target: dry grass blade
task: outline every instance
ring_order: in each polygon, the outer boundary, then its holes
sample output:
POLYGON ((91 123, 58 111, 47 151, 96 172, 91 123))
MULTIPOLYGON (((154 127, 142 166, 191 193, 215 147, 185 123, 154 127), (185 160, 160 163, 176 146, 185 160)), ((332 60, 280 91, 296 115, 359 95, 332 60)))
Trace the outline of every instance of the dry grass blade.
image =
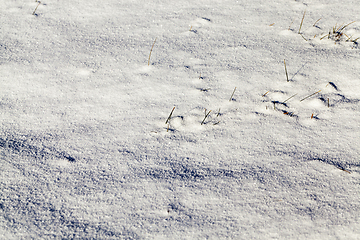
POLYGON ((300 34, 302 38, 306 41, 309 41, 302 35, 304 34, 300 34))
POLYGON ((324 36, 320 38, 320 40, 324 39, 326 37, 330 37, 330 32, 324 36))
POLYGON ((314 28, 316 24, 317 23, 322 19, 320 17, 313 25, 314 28))
POLYGON ((230 101, 231 101, 236 90, 236 87, 235 87, 233 92, 229 100, 230 101))
POLYGON ((351 41, 351 39, 353 36, 352 34, 351 36, 347 38, 346 42, 351 41))
POLYGON ((286 102, 297 95, 298 94, 295 94, 293 95, 284 101, 282 102, 285 103, 286 102))
POLYGON ((216 116, 217 118, 220 114, 220 107, 216 116))
POLYGON ((285 60, 284 58, 284 64, 286 76, 287 82, 289 82, 288 74, 285 60))
MULTIPOLYGON (((203 125, 207 117, 208 117, 212 110, 210 110, 206 115, 205 113, 205 116, 202 122, 201 121, 201 125, 203 125)), ((206 114, 206 109, 205 108, 205 112, 206 114)))
POLYGON ((301 103, 302 101, 307 99, 308 98, 309 98, 318 93, 322 91, 320 90, 316 92, 300 100, 301 103))
POLYGON ((306 12, 306 11, 305 9, 301 22, 300 27, 298 33, 300 34, 303 22, 306 12))
POLYGON ((175 109, 175 107, 173 107, 173 108, 165 123, 166 125, 170 120, 172 115, 175 109))
POLYGON ((150 59, 153 48, 157 39, 158 38, 156 38, 153 43, 152 48, 151 48, 148 60, 148 67, 150 63, 150 59))
POLYGON ((42 2, 38 1, 38 5, 37 6, 33 12, 32 15, 35 15, 35 13, 37 9, 41 3, 42 2))
POLYGON ((271 91, 268 91, 261 96, 264 97, 271 91))
POLYGON ((338 167, 338 169, 339 169, 350 174, 351 174, 351 172, 342 167, 338 167))
POLYGON ((356 22, 357 21, 354 21, 350 23, 346 25, 345 24, 342 28, 342 24, 336 31, 336 32, 340 32, 340 33, 347 27, 352 24, 356 22))
POLYGON ((288 30, 290 30, 291 26, 295 19, 290 23, 288 30))

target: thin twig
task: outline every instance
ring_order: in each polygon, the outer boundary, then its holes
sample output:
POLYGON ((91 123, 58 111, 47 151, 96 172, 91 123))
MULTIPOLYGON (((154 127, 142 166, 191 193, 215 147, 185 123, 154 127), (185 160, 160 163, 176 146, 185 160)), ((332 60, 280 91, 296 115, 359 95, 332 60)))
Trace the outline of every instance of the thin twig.
POLYGON ((150 63, 150 59, 153 48, 157 39, 158 38, 156 38, 153 43, 152 48, 151 48, 148 60, 148 67, 150 63))

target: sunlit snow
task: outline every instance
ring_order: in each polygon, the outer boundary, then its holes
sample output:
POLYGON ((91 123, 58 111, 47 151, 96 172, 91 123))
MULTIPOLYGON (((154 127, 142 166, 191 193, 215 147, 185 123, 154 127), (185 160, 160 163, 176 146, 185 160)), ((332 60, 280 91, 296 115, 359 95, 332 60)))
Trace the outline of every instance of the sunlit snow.
POLYGON ((8 0, 1 3, 0 74, 0 239, 347 239, 360 239, 360 63, 359 46, 360 38, 360 5, 350 0, 331 1, 277 0, 273 1, 217 0, 182 1, 64 0, 60 1, 8 0))

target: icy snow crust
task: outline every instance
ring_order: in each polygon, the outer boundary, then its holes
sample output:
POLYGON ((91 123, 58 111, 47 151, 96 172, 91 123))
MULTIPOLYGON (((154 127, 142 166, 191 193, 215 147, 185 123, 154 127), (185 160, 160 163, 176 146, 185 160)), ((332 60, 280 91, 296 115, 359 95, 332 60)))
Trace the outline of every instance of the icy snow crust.
POLYGON ((0 157, 1 161, 0 239, 293 239, 360 239, 359 172, 360 60, 358 43, 349 41, 360 37, 360 4, 349 0, 335 1, 239 1, 214 0, 198 1, 84 1, 42 1, 33 15, 37 1, 3 1, 1 8, 0 61, 0 157), (325 36, 332 29, 353 22, 343 30, 340 41, 325 36), (298 31, 305 10, 305 15, 300 35, 298 31), (284 67, 284 58, 289 78, 287 82, 284 67), (169 120, 170 124, 165 124, 174 106, 174 111, 169 120), (149 52, 154 43, 149 65, 149 52))

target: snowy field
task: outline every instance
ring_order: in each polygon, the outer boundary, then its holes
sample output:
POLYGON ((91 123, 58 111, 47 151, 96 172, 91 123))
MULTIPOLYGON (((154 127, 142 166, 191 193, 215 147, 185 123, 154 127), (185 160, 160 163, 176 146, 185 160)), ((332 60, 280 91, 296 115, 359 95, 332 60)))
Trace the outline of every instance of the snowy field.
POLYGON ((360 6, 357 1, 293 0, 200 0, 196 1, 158 0, 143 1, 137 0, 45 0, 40 3, 33 0, 2 0, 0 11, 0 187, 0 239, 325 239, 360 239, 360 6))

